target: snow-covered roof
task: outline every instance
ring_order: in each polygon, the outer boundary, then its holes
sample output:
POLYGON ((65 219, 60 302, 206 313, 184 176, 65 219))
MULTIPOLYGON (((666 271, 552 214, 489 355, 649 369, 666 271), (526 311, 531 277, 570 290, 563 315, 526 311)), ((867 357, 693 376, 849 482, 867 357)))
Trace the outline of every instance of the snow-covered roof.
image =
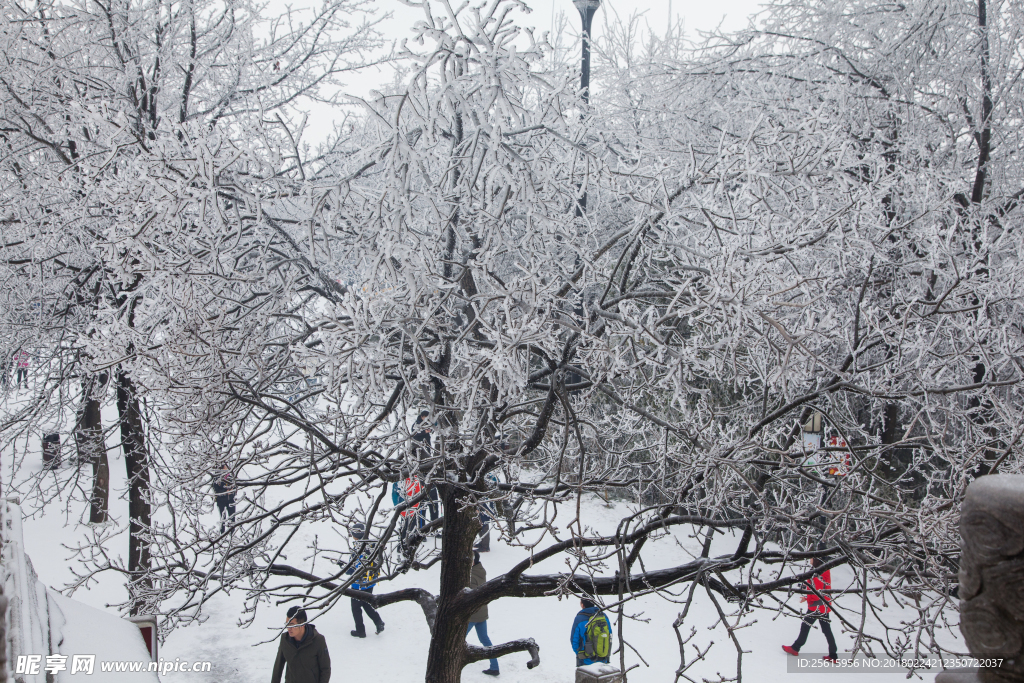
MULTIPOLYGON (((14 669, 19 655, 40 655, 42 660, 36 674, 19 673, 17 679, 26 683, 46 683, 45 663, 48 655, 67 656, 57 660, 64 669, 56 671, 54 679, 57 683, 71 683, 82 679, 81 674, 71 675, 74 655, 94 656, 92 680, 97 682, 154 683, 159 680, 157 673, 148 671, 103 671, 104 663, 135 662, 138 668, 148 667, 151 658, 138 626, 118 616, 76 601, 48 588, 40 581, 24 548, 21 508, 16 502, 5 500, 0 503, 0 533, 2 537, 2 561, 0 565, 0 582, 8 599, 7 634, 8 667, 14 669)), ((9 670, 8 680, 15 680, 9 670)))

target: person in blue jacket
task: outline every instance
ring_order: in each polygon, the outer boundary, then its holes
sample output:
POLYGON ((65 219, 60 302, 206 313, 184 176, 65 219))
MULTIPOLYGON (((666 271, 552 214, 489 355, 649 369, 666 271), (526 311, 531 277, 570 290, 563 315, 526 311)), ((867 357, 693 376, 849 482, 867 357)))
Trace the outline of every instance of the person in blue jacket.
MULTIPOLYGON (((602 611, 590 599, 582 598, 581 603, 581 611, 576 615, 571 632, 571 642, 573 650, 577 657, 577 667, 592 664, 596 662, 609 663, 609 657, 591 659, 584 656, 586 641, 586 629, 589 619, 602 611)), ((605 620, 608 632, 611 633, 611 625, 606 615, 601 614, 605 620)))
MULTIPOLYGON (((347 574, 357 574, 357 579, 350 585, 353 590, 372 593, 377 582, 379 574, 379 568, 376 562, 369 564, 368 560, 374 552, 374 544, 367 544, 363 552, 355 559, 358 549, 352 552, 354 562, 352 567, 348 569, 347 574)), ((353 637, 366 638, 366 633, 362 614, 363 610, 375 625, 377 635, 384 631, 384 622, 376 611, 370 604, 353 597, 351 601, 351 607, 356 629, 350 632, 353 637)), ((354 523, 350 529, 350 533, 356 541, 362 541, 365 536, 365 526, 361 523, 354 523)))

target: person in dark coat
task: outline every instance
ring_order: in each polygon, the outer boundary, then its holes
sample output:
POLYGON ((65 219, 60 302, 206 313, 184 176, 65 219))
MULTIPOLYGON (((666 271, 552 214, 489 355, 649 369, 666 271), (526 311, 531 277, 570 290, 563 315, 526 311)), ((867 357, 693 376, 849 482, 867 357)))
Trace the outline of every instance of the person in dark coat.
POLYGON ((324 636, 317 631, 314 625, 306 623, 307 619, 305 611, 293 605, 287 612, 286 632, 281 636, 278 653, 274 665, 271 683, 280 683, 284 671, 284 683, 329 683, 331 672, 331 663, 324 636))
MULTIPOLYGON (((471 615, 467 631, 467 636, 475 628, 481 644, 490 648, 492 644, 487 632, 488 606, 485 604, 471 615)), ((487 582, 486 571, 481 562, 479 552, 474 552, 474 563, 472 570, 470 588, 477 588, 487 582)), ((482 672, 487 675, 494 676, 499 676, 499 664, 497 658, 491 658, 489 668, 482 672)))
MULTIPOLYGON (((370 559, 374 551, 374 544, 367 544, 358 558, 354 557, 358 549, 352 552, 354 562, 346 573, 351 575, 358 572, 357 578, 351 585, 352 589, 368 593, 372 593, 377 581, 379 574, 378 564, 375 562, 371 564, 370 559)), ((368 603, 353 597, 351 601, 351 608, 356 629, 350 632, 353 637, 366 638, 366 633, 362 614, 363 610, 375 625, 377 634, 383 633, 385 625, 382 619, 374 608, 368 603)), ((354 523, 350 529, 350 533, 357 542, 362 541, 365 536, 365 526, 361 523, 354 523)))
MULTIPOLYGON (((609 663, 609 657, 591 659, 585 656, 586 648, 586 637, 587 624, 594 615, 602 613, 598 606, 591 600, 585 598, 581 600, 581 610, 575 617, 571 631, 571 644, 578 660, 575 666, 579 667, 597 662, 609 663)), ((611 634, 611 624, 606 615, 604 615, 607 630, 611 634)))
POLYGON ((233 523, 236 511, 235 500, 235 488, 233 476, 226 463, 214 477, 213 484, 220 521, 220 532, 224 533, 226 529, 225 516, 228 523, 233 523))
MULTIPOLYGON (((829 613, 831 597, 823 592, 831 589, 830 571, 826 570, 813 576, 806 584, 822 595, 824 599, 813 592, 801 598, 801 602, 806 600, 808 607, 808 613, 803 619, 798 637, 792 646, 783 645, 782 649, 790 655, 797 656, 801 648, 805 644, 812 626, 817 623, 825 636, 829 649, 829 653, 824 659, 833 663, 837 661, 837 646, 830 625, 829 613)), ((819 558, 811 558, 811 567, 816 568, 823 563, 819 558)))

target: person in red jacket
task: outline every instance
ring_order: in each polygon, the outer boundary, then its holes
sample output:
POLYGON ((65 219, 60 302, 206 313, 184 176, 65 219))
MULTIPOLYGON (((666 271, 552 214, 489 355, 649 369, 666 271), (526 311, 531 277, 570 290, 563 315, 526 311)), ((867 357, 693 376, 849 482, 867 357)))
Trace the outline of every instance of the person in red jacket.
MULTIPOLYGON (((819 593, 822 597, 812 592, 801 598, 801 602, 806 600, 808 607, 808 613, 803 619, 798 637, 792 646, 783 645, 782 649, 790 655, 796 656, 808 637, 811 628, 816 621, 825 636, 829 649, 829 654, 823 659, 833 662, 837 661, 837 646, 831 629, 829 616, 831 597, 825 592, 831 589, 830 571, 826 570, 814 575, 807 585, 819 593)), ((811 568, 817 568, 823 563, 817 558, 811 558, 811 568)))
MULTIPOLYGON (((404 468, 401 473, 401 480, 393 483, 392 490, 392 496, 395 507, 418 496, 422 490, 422 485, 417 473, 404 468)), ((424 517, 419 501, 417 503, 404 510, 400 514, 402 518, 400 529, 400 550, 404 555, 407 551, 407 538, 413 530, 424 527, 424 517)))

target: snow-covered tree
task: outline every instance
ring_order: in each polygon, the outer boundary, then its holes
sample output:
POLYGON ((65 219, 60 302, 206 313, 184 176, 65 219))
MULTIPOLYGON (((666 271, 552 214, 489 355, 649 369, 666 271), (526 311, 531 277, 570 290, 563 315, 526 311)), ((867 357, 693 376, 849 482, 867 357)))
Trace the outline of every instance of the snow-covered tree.
POLYGON ((106 521, 107 458, 100 408, 109 381, 114 389, 129 483, 130 547, 124 570, 132 583, 132 611, 145 610, 143 594, 149 589, 152 457, 142 399, 147 390, 139 357, 158 348, 161 327, 173 323, 156 304, 172 293, 156 294, 176 273, 156 270, 163 243, 171 234, 197 240, 216 227, 202 207, 221 209, 220 192, 231 174, 271 181, 302 158, 298 127, 288 112, 295 101, 328 97, 340 76, 361 61, 360 52, 377 44, 373 26, 366 21, 369 2, 339 0, 310 13, 263 18, 255 6, 230 2, 39 2, 4 5, 2 23, 4 93, 0 101, 4 238, 0 262, 5 288, 2 336, 6 358, 29 353, 37 379, 31 400, 9 401, 3 425, 4 448, 23 451, 41 426, 56 429, 73 425, 79 458, 94 465, 94 483, 83 486, 74 475, 70 486, 84 488, 94 522, 106 521))
MULTIPOLYGON (((688 612, 698 589, 718 608, 742 669, 742 627, 752 610, 791 610, 784 601, 812 575, 793 563, 812 557, 858 570, 861 614, 836 611, 860 649, 923 653, 939 650, 957 568, 956 509, 968 480, 989 471, 1019 471, 1020 397, 1019 153, 1019 7, 950 3, 778 3, 769 7, 760 30, 688 51, 674 32, 633 53, 629 29, 603 47, 589 107, 542 42, 514 26, 520 2, 496 0, 455 9, 445 1, 420 3, 424 15, 404 53, 407 79, 366 103, 366 116, 347 125, 330 154, 307 160, 253 98, 199 135, 182 126, 151 138, 130 119, 107 135, 124 135, 134 150, 118 172, 105 174, 107 155, 88 156, 104 200, 79 200, 72 182, 53 206, 101 207, 89 225, 103 227, 92 251, 107 281, 82 323, 50 323, 96 371, 119 368, 147 396, 157 512, 147 534, 154 560, 138 575, 139 597, 177 621, 200 616, 203 602, 225 588, 246 587, 255 605, 272 596, 324 611, 347 594, 379 606, 406 599, 420 602, 432 635, 425 680, 452 683, 469 662, 535 648, 529 637, 487 649, 465 644, 466 622, 478 607, 501 598, 576 594, 594 596, 616 612, 622 637, 628 599, 654 592, 686 591, 679 620, 680 678, 690 679, 688 612), (387 577, 440 563, 440 586, 368 595, 351 589, 346 542, 318 539, 303 562, 285 561, 300 525, 364 523, 387 577), (524 560, 478 589, 466 589, 482 511, 524 560), (223 534, 205 527, 210 472, 226 462, 236 475, 240 509, 223 534), (633 503, 614 534, 596 533, 580 513, 582 497, 610 492, 633 503), (704 539, 702 554, 655 567, 643 552, 680 529, 704 539), (873 628, 876 599, 915 602, 918 618, 873 628), (819 414, 835 445, 807 453, 800 431, 819 414), (406 512, 429 503, 432 488, 439 494, 444 516, 419 528, 406 512), (409 472, 423 484, 393 507, 384 501, 409 472)), ((111 568, 99 540, 83 552, 84 576, 111 568)), ((24 321, 43 283, 18 271, 24 321)), ((69 286, 48 279, 50 302, 69 286)))

